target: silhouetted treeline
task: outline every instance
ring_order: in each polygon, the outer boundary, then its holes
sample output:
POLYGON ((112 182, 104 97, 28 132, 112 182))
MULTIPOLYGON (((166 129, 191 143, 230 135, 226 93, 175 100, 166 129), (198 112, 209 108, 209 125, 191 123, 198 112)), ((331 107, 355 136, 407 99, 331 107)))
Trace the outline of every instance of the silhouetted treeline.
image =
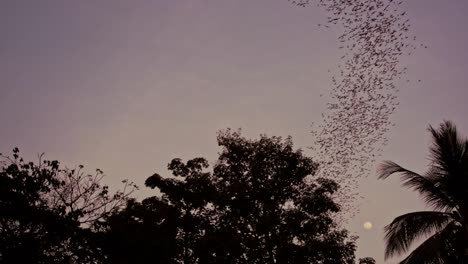
POLYGON ((94 226, 126 204, 129 196, 135 188, 133 184, 125 182, 123 190, 110 195, 107 186, 102 186, 100 182, 104 175, 99 169, 92 175, 84 174, 81 165, 76 169, 62 168, 58 161, 43 160, 41 155, 38 163, 26 162, 19 156, 19 150, 15 147, 12 158, 2 155, 0 177, 0 263, 88 263, 99 262, 104 259, 104 253, 99 243, 105 235, 96 231, 94 226))
POLYGON ((103 173, 99 170, 93 175, 84 175, 82 165, 75 169, 62 169, 58 161, 41 161, 37 164, 24 162, 19 156, 19 151, 15 149, 11 158, 3 156, 0 180, 0 263, 229 263, 318 263, 331 264, 354 263, 355 238, 349 236, 347 231, 338 227, 332 216, 341 209, 331 198, 339 186, 332 180, 313 177, 319 166, 299 150, 294 150, 291 138, 269 137, 263 135, 257 140, 248 140, 236 132, 227 130, 218 133, 218 144, 223 148, 216 162, 210 167, 208 161, 203 158, 195 158, 184 162, 180 159, 173 159, 168 166, 173 175, 165 178, 156 173, 146 180, 145 186, 159 190, 154 196, 138 201, 129 197, 137 186, 124 181, 124 188, 114 194, 109 194, 108 187, 100 184, 103 173))

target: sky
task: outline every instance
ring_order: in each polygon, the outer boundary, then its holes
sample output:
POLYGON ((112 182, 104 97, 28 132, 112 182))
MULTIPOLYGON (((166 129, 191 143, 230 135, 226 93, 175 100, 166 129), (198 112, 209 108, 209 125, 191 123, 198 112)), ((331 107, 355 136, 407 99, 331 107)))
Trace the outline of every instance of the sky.
MULTIPOLYGON (((314 153, 306 148, 313 143, 310 124, 320 119, 326 103, 319 95, 325 94, 332 88, 331 77, 340 62, 339 29, 325 29, 316 25, 326 19, 327 13, 313 5, 306 8, 293 7, 287 0, 178 0, 174 1, 126 0, 87 1, 31 0, 2 0, 0 6, 0 152, 8 154, 13 147, 19 147, 24 156, 31 159, 44 151, 48 159, 58 159, 68 166, 82 164, 91 172, 100 167, 106 174, 105 182, 115 188, 127 178, 142 186, 146 178, 156 172, 167 176, 166 164, 174 157, 186 159, 202 156, 214 162, 220 149, 216 145, 216 132, 227 127, 241 128, 245 136, 255 138, 261 133, 280 136, 292 135, 296 147, 313 157, 314 153)), ((427 164, 430 140, 427 130, 429 124, 436 126, 445 119, 453 120, 463 134, 468 135, 468 105, 466 101, 468 94, 468 32, 465 28, 468 23, 468 2, 464 0, 410 0, 402 5, 411 21, 413 34, 428 47, 402 59, 402 63, 408 66, 408 78, 415 81, 402 85, 398 94, 400 104, 392 117, 395 125, 387 135, 389 142, 382 155, 382 160, 390 160, 421 173, 427 164)), ((383 227, 400 214, 426 209, 415 193, 401 188, 397 178, 378 182, 373 171, 362 181, 358 191, 364 196, 360 203, 360 213, 350 220, 347 228, 359 236, 357 257, 372 256, 380 263, 397 263, 398 257, 384 262, 383 227), (362 226, 367 220, 373 223, 373 229, 365 230, 362 226)), ((154 195, 155 191, 142 187, 139 196, 154 195)))

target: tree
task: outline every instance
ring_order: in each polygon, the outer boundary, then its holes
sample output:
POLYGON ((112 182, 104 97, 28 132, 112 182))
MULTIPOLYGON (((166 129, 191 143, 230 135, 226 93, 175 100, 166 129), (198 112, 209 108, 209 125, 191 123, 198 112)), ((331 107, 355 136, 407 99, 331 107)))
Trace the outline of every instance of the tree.
POLYGON ((0 185, 0 260, 5 263, 97 263, 101 258, 101 251, 95 244, 98 235, 93 231, 92 226, 125 203, 128 197, 136 187, 127 181, 123 190, 109 196, 108 186, 102 186, 100 182, 104 175, 99 169, 94 175, 85 175, 82 170, 84 166, 79 166, 78 170, 62 168, 58 161, 42 160, 41 154, 38 165, 32 162, 25 162, 19 155, 19 151, 16 147, 13 151, 13 158, 6 156, 1 156, 0 185))
MULTIPOLYGON (((160 249, 167 244, 157 242, 161 237, 155 234, 161 232, 167 239, 170 254, 165 255, 165 263, 320 263, 328 264, 341 263, 354 263, 355 240, 349 237, 347 231, 337 228, 331 214, 340 210, 331 197, 338 188, 337 184, 331 180, 313 177, 318 165, 302 154, 301 150, 293 150, 292 138, 269 137, 262 135, 259 140, 249 140, 241 137, 240 133, 228 130, 218 133, 218 143, 223 149, 213 167, 212 172, 208 172, 209 164, 204 158, 195 158, 185 162, 180 159, 173 159, 168 166, 174 177, 165 178, 156 173, 144 182, 149 187, 159 189, 161 195, 145 199, 138 207, 137 212, 132 208, 123 212, 128 213, 123 219, 139 226, 131 230, 152 230, 153 238, 143 239, 149 243, 158 243, 155 247, 142 246, 148 250, 164 251, 160 249), (170 260, 166 257, 172 254, 170 260), (138 212, 139 208, 145 212, 138 212)), ((131 255, 148 254, 133 250, 123 253, 131 255)), ((117 225, 109 224, 108 233, 115 232, 117 225)), ((153 253, 152 261, 159 261, 157 253, 153 253)), ((110 254, 117 251, 110 249, 110 254)))
POLYGON ((425 241, 408 255, 401 263, 409 264, 414 263, 468 263, 467 253, 468 245, 468 141, 459 135, 455 126, 451 121, 444 121, 438 130, 430 126, 429 130, 432 136, 433 144, 430 148, 430 164, 426 173, 421 175, 406 169, 390 161, 384 162, 379 169, 378 176, 382 180, 394 174, 400 174, 404 186, 419 192, 426 204, 434 209, 432 211, 413 212, 395 218, 392 223, 385 227, 386 237, 385 235, 386 245, 385 258, 406 253, 414 241, 425 236, 430 235, 425 241))
POLYGON ((359 264, 376 264, 376 263, 375 259, 374 259, 370 257, 366 257, 364 258, 360 258, 359 260, 359 264))
POLYGON ((134 200, 129 200, 127 205, 124 209, 109 216, 101 226, 103 237, 101 244, 104 253, 107 257, 107 262, 116 264, 121 263, 159 263, 163 264, 170 263, 176 263, 176 257, 179 253, 179 249, 176 238, 177 234, 177 220, 176 216, 177 212, 171 205, 163 203, 158 199, 154 198, 149 198, 140 203, 134 200))

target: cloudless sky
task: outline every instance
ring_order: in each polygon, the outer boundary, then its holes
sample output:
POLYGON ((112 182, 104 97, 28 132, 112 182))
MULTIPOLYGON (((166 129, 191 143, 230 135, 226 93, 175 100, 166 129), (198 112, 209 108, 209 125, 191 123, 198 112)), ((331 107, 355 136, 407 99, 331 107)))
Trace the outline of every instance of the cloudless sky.
MULTIPOLYGON (((283 136, 292 135, 296 146, 305 149, 305 154, 314 155, 305 148, 313 143, 309 124, 319 120, 326 103, 319 95, 331 90, 331 78, 341 56, 336 39, 341 29, 323 29, 315 25, 324 21, 327 14, 313 5, 307 8, 296 8, 284 0, 180 0, 172 1, 128 0, 86 1, 32 0, 2 0, 0 7, 0 152, 7 153, 16 145, 30 160, 43 151, 51 159, 58 159, 70 166, 82 164, 91 172, 98 167, 107 174, 105 182, 116 188, 121 180, 128 178, 142 186, 145 179, 155 172, 167 175, 166 165, 174 156, 186 159, 201 155, 213 162, 217 155, 216 132, 227 127, 242 128, 245 136, 256 137, 261 133, 283 136)), ((464 0, 411 0, 402 5, 412 22, 412 31, 428 48, 419 50, 402 60, 408 67, 409 83, 400 84, 400 105, 393 117, 396 126, 388 133, 389 142, 382 156, 421 173, 427 164, 429 137, 426 129, 429 124, 437 125, 444 119, 453 120, 463 134, 468 135, 468 86, 468 29, 468 2, 464 0)), ((425 209, 415 193, 400 188, 398 180, 376 181, 373 173, 363 181, 359 189, 364 198, 361 202, 359 214, 351 220, 348 228, 359 236, 357 257, 371 256, 383 264, 384 243, 382 228, 398 215, 414 210, 425 209), (369 220, 375 225, 372 230, 364 230, 361 224, 369 220)), ((153 190, 142 187, 140 197, 155 194, 153 190)), ((398 259, 392 259, 384 263, 396 263, 398 259)))

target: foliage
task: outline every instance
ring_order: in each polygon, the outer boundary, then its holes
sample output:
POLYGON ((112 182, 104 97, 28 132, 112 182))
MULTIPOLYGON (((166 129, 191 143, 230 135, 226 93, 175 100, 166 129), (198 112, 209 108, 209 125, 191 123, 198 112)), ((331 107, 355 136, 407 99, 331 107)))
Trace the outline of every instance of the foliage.
POLYGON ((174 177, 165 177, 155 174, 147 179, 145 184, 160 191, 159 195, 147 198, 140 202, 128 197, 137 187, 124 180, 124 189, 110 196, 108 187, 100 184, 104 172, 97 170, 94 175, 84 175, 82 165, 75 169, 62 168, 58 161, 42 161, 41 155, 38 163, 24 162, 16 148, 13 153, 13 158, 2 156, 0 178, 0 263, 156 263, 318 263, 329 264, 354 263, 355 238, 349 236, 347 231, 338 228, 332 216, 340 209, 332 198, 339 186, 332 180, 313 177, 318 165, 299 150, 294 150, 291 138, 269 137, 262 135, 259 140, 247 140, 238 133, 227 130, 219 133, 218 142, 223 149, 209 173, 209 162, 202 158, 195 158, 185 162, 180 159, 173 159, 168 166, 174 177))
POLYGON ((91 227, 97 221, 102 220, 114 210, 123 205, 136 186, 126 181, 123 191, 118 191, 113 195, 109 195, 108 187, 100 184, 103 175, 102 171, 97 170, 95 175, 86 175, 82 172, 83 166, 79 166, 79 170, 61 168, 59 161, 42 160, 41 154, 38 165, 32 162, 25 162, 19 155, 19 151, 16 147, 13 151, 13 158, 2 155, 0 177, 0 260, 4 263, 70 263, 97 262, 101 257, 100 249, 93 245, 97 238, 91 227))
POLYGON ((444 121, 439 129, 429 128, 432 136, 433 144, 430 149, 430 165, 426 173, 421 175, 406 169, 390 161, 384 162, 379 169, 379 178, 384 179, 394 174, 400 174, 404 186, 419 192, 426 203, 434 209, 434 211, 413 212, 395 218, 392 223, 385 228, 386 232, 386 258, 407 252, 415 240, 429 236, 422 244, 409 254, 401 263, 409 264, 414 263, 468 263, 468 204, 467 200, 468 194, 468 140, 459 135, 455 126, 450 121, 444 121))
POLYGON ((161 202, 158 198, 149 198, 140 203, 134 200, 129 200, 127 205, 124 209, 109 216, 106 222, 101 225, 103 233, 102 247, 107 256, 107 263, 175 263, 174 256, 179 254, 179 249, 176 238, 177 234, 177 211, 169 205, 161 202))
POLYGON ((217 142, 223 149, 213 167, 212 172, 208 172, 209 164, 204 158, 195 158, 185 162, 180 159, 173 159, 168 166, 174 177, 165 177, 155 174, 146 180, 146 185, 159 190, 161 195, 145 199, 142 203, 131 202, 128 207, 118 215, 109 218, 107 229, 108 234, 124 234, 113 238, 116 247, 122 247, 126 250, 108 249, 111 255, 117 252, 128 255, 114 257, 122 259, 131 259, 139 255, 143 255, 154 261, 161 263, 320 263, 328 264, 341 263, 354 263, 354 239, 348 237, 347 231, 338 229, 331 215, 340 209, 330 196, 339 188, 335 182, 322 178, 312 178, 318 166, 309 158, 304 156, 300 150, 293 150, 292 138, 269 137, 262 135, 259 140, 249 140, 241 137, 240 133, 227 130, 219 133, 217 142), (129 241, 140 241, 140 239, 148 243, 140 247, 129 241))
POLYGON ((364 258, 360 258, 359 260, 359 264, 376 264, 376 263, 375 259, 374 259, 370 257, 366 257, 364 258))

